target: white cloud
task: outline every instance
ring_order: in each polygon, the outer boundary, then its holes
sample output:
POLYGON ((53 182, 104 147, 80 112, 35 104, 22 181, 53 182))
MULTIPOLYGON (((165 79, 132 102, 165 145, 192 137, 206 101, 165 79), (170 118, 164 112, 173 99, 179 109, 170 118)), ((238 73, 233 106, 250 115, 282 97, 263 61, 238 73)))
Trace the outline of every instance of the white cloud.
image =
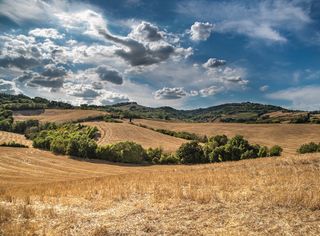
POLYGON ((1 79, 0 80, 0 93, 18 94, 21 93, 21 90, 17 88, 14 82, 1 79))
POLYGON ((207 40, 210 36, 214 28, 214 25, 208 22, 195 22, 191 27, 190 32, 190 36, 192 40, 197 41, 202 41, 207 40))
POLYGON ((262 86, 258 89, 262 92, 264 92, 268 90, 269 88, 269 86, 267 85, 263 85, 265 86, 262 86))
POLYGON ((62 39, 64 36, 59 33, 56 29, 50 28, 37 28, 30 31, 29 30, 29 35, 35 36, 36 37, 47 38, 58 39, 62 39))
POLYGON ((243 1, 200 1, 190 0, 188 1, 184 1, 178 5, 177 11, 181 14, 198 19, 209 21, 211 20, 215 22, 215 31, 222 33, 238 33, 256 39, 260 39, 271 42, 286 42, 287 38, 283 32, 293 32, 298 34, 298 32, 311 22, 309 14, 310 1, 297 0, 293 1, 285 0, 281 1, 275 0, 249 1, 245 0, 243 1))
POLYGON ((320 86, 316 85, 311 86, 299 87, 294 88, 290 88, 272 93, 268 94, 267 97, 273 99, 283 100, 291 102, 291 108, 297 109, 308 110, 320 110, 320 106, 319 102, 320 98, 320 86))
POLYGON ((202 97, 206 97, 214 95, 224 90, 223 89, 222 87, 218 87, 213 85, 214 86, 211 86, 207 88, 201 89, 199 92, 199 93, 202 97))
POLYGON ((214 58, 209 58, 207 62, 202 65, 203 67, 208 69, 217 67, 222 66, 226 64, 226 61, 225 60, 221 60, 214 58))

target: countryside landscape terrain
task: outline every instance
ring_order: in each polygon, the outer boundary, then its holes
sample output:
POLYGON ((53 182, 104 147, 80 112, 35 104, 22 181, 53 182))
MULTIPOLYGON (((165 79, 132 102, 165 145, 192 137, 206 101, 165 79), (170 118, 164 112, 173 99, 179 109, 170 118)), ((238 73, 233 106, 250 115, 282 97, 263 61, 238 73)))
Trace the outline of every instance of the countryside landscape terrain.
MULTIPOLYGON (((42 104, 25 96, 10 96, 2 94, 1 107, 13 110, 13 124, 30 120, 38 120, 42 123, 55 122, 61 125, 71 122, 97 128, 99 135, 94 138, 100 146, 127 141, 131 141, 141 145, 144 149, 160 147, 166 153, 175 153, 183 143, 187 143, 191 140, 162 133, 158 130, 175 131, 174 135, 183 132, 201 137, 211 137, 224 134, 230 137, 241 134, 252 143, 271 147, 279 144, 283 149, 281 156, 251 159, 245 158, 239 161, 218 162, 197 165, 154 163, 144 162, 137 164, 115 162, 98 158, 70 156, 32 147, 33 141, 16 132, 9 131, 0 131, 0 142, 10 144, 12 141, 29 147, 0 147, 1 160, 0 165, 0 214, 1 234, 6 235, 123 235, 130 234, 147 235, 168 234, 209 235, 281 234, 298 235, 317 235, 320 231, 319 225, 320 213, 320 193, 319 182, 320 155, 316 153, 306 154, 297 154, 297 149, 303 144, 320 140, 320 127, 314 123, 294 124, 292 118, 298 111, 285 111, 288 118, 280 123, 252 123, 200 122, 174 119, 146 118, 128 109, 123 112, 110 111, 110 107, 88 108, 80 107, 48 108, 49 100, 42 104)), ((244 112, 253 112, 258 104, 254 104, 251 111, 246 102, 244 112)), ((226 110, 219 113, 225 115, 226 110)))
POLYGON ((186 236, 320 236, 320 0, 104 0, 0 0, 0 236, 186 236))

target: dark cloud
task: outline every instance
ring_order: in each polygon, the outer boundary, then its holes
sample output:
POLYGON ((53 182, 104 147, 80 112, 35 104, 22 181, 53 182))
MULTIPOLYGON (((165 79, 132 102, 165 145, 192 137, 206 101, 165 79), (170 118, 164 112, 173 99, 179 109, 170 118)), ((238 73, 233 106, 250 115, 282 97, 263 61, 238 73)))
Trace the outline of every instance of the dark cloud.
POLYGON ((114 53, 125 60, 130 63, 131 66, 145 66, 155 64, 166 60, 174 53, 175 49, 172 45, 168 44, 160 44, 155 47, 151 49, 143 44, 135 40, 128 37, 124 38, 117 37, 110 34, 104 30, 99 30, 99 33, 105 37, 106 39, 115 43, 126 47, 126 49, 122 48, 116 49, 114 53))
POLYGON ((21 69, 25 69, 32 68, 39 65, 40 63, 39 61, 31 57, 27 57, 23 56, 15 57, 3 56, 5 57, 0 57, 0 67, 16 67, 21 69))
POLYGON ((92 99, 98 97, 100 94, 96 91, 90 88, 83 88, 85 89, 81 89, 77 91, 75 91, 71 93, 70 94, 70 95, 83 98, 86 100, 87 99, 92 99))
POLYGON ((112 83, 117 84, 119 85, 123 83, 123 79, 121 75, 117 70, 104 66, 98 66, 95 71, 99 75, 100 79, 104 81, 108 81, 112 83))
POLYGON ((44 87, 57 89, 62 87, 64 82, 64 78, 62 77, 53 77, 43 76, 43 75, 36 72, 29 71, 25 71, 24 74, 16 78, 15 81, 26 85, 30 87, 44 87))
POLYGON ((155 94, 154 93, 156 99, 179 99, 184 97, 188 95, 188 94, 184 89, 179 87, 177 88, 169 88, 165 87, 161 89, 156 91, 155 94))
POLYGON ((44 71, 42 73, 43 76, 52 77, 52 78, 57 77, 61 77, 66 75, 67 73, 67 72, 64 67, 53 65, 55 64, 50 64, 46 66, 45 65, 44 71))
POLYGON ((209 68, 213 68, 222 66, 226 64, 226 61, 225 60, 221 60, 214 58, 209 58, 207 62, 203 64, 203 67, 209 69, 209 68))

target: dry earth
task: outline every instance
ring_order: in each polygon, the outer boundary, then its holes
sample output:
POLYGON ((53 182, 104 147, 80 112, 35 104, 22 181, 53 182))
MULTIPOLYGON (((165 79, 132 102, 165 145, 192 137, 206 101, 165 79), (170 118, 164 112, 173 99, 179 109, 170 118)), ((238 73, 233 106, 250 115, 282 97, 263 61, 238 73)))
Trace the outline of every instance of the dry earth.
POLYGON ((277 144, 284 148, 284 152, 287 153, 294 154, 301 144, 313 141, 317 143, 320 142, 320 125, 314 124, 253 124, 231 123, 197 123, 175 122, 170 122, 150 120, 141 119, 133 121, 138 124, 143 124, 153 128, 159 128, 177 131, 186 131, 209 136, 220 134, 224 134, 231 137, 237 134, 242 135, 250 141, 250 142, 262 145, 272 146, 277 144))
MULTIPOLYGON (((30 111, 26 112, 15 112, 14 115, 14 119, 18 121, 32 119, 38 120, 41 122, 55 122, 59 123, 71 121, 75 121, 81 119, 89 117, 93 117, 106 114, 108 113, 100 111, 93 110, 89 110, 67 109, 46 109, 43 113, 37 114, 30 113, 30 111)), ((34 112, 38 113, 37 111, 34 112)))

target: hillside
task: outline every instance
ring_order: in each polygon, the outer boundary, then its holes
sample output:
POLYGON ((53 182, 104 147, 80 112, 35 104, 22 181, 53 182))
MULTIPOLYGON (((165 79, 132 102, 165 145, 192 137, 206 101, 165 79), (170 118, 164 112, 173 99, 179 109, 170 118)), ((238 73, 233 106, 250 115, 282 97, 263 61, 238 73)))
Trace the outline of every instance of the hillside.
POLYGON ((145 148, 156 148, 161 147, 164 151, 169 152, 174 152, 179 148, 181 144, 187 142, 187 140, 173 137, 166 135, 147 129, 139 127, 126 123, 118 123, 96 122, 86 122, 82 124, 98 127, 101 135, 97 143, 100 145, 112 144, 123 141, 132 141, 137 143, 141 145, 145 148))
POLYGON ((163 107, 153 108, 140 105, 134 102, 122 103, 105 106, 100 106, 84 104, 79 107, 71 105, 67 103, 48 100, 40 97, 30 98, 24 95, 14 95, 0 94, 0 109, 15 110, 19 111, 24 110, 54 109, 72 109, 93 110, 106 111, 116 118, 142 118, 168 120, 182 120, 192 122, 210 122, 255 123, 320 123, 320 118, 318 112, 309 112, 289 110, 278 106, 247 102, 223 104, 209 107, 190 110, 178 110, 171 107, 163 107))
POLYGON ((284 150, 284 152, 294 154, 296 150, 301 144, 313 141, 317 143, 320 141, 320 126, 313 124, 254 124, 232 123, 200 123, 192 122, 194 123, 177 121, 176 122, 170 121, 159 121, 143 119, 136 119, 133 123, 145 125, 148 127, 158 129, 164 129, 176 131, 185 131, 198 134, 199 135, 207 135, 208 137, 216 135, 224 134, 230 137, 238 134, 243 136, 251 142, 256 144, 269 146, 276 145, 280 145, 284 150))
POLYGON ((118 165, 75 160, 38 150, 0 147, 1 156, 0 187, 0 235, 129 235, 133 232, 139 235, 261 235, 319 235, 320 203, 319 174, 320 154, 298 156, 287 156, 279 158, 266 158, 234 162, 188 166, 142 166, 118 165))

